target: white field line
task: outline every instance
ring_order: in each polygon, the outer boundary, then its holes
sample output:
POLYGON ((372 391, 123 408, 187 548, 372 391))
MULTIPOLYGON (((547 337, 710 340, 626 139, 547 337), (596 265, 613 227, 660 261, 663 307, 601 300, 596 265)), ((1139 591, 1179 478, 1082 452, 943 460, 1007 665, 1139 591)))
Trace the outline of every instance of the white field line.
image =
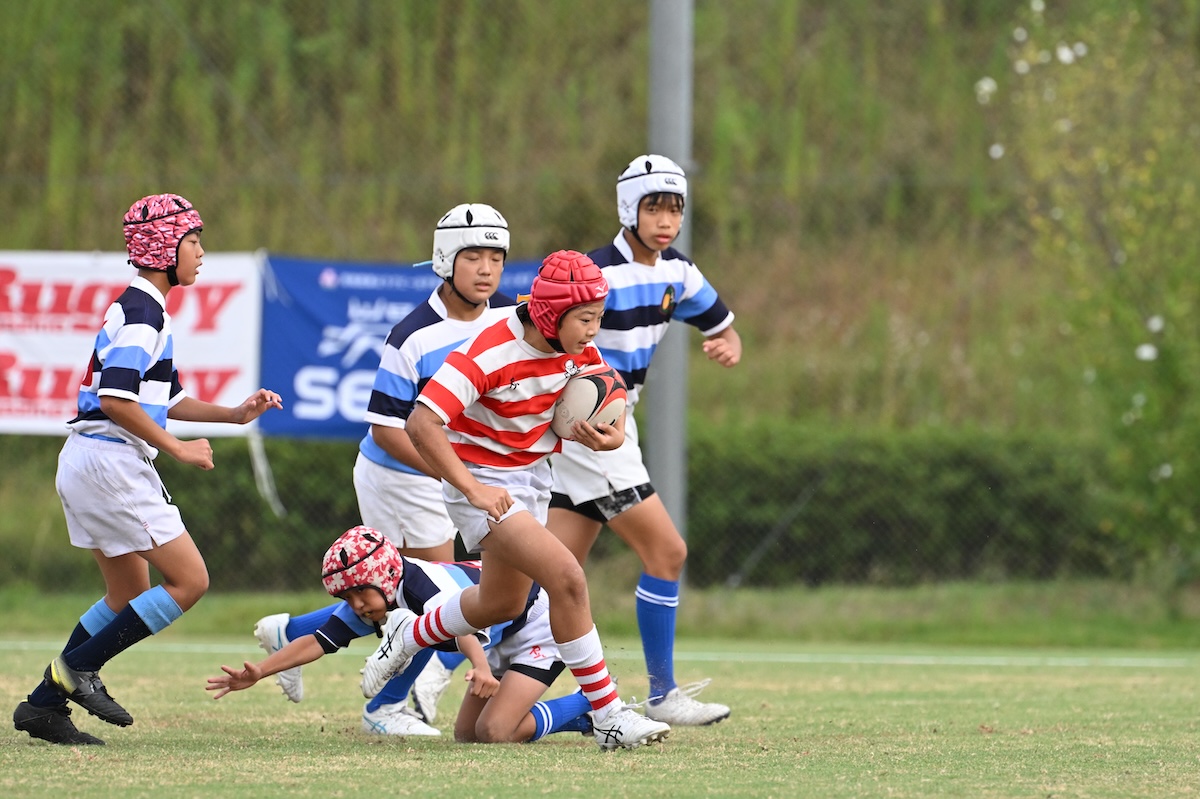
POLYGON ((1200 661, 1184 657, 1053 656, 1029 655, 915 655, 859 653, 855 654, 785 653, 745 653, 729 654, 677 651, 674 659, 682 661, 740 661, 809 664, 884 665, 905 666, 947 666, 952 667, 977 666, 1027 668, 1032 667, 1067 667, 1142 668, 1186 668, 1200 666, 1200 661))
MULTIPOLYGON (((1200 659, 1181 656, 990 655, 837 653, 767 652, 739 651, 735 653, 676 650, 674 659, 685 662, 755 662, 768 663, 968 667, 999 667, 1022 668, 1046 667, 1067 668, 1134 668, 1149 669, 1200 668, 1200 659)), ((161 653, 251 655, 260 651, 253 643, 242 646, 223 644, 183 643, 146 641, 137 645, 138 651, 153 651, 161 653)), ((59 651, 62 642, 0 640, 0 651, 59 651)), ((640 656, 635 651, 624 655, 640 656)))

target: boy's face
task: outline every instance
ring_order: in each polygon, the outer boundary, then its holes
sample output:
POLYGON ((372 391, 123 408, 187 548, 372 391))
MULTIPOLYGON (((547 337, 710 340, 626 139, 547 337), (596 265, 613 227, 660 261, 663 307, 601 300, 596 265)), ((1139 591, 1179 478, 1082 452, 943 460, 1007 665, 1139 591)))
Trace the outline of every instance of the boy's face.
POLYGON ((341 598, 349 605, 355 614, 366 621, 381 624, 386 620, 388 610, 387 604, 379 590, 370 586, 350 588, 341 594, 341 598))
POLYGON ((683 208, 679 195, 663 194, 646 196, 639 202, 638 221, 638 234, 647 247, 660 252, 666 249, 678 235, 682 223, 683 208))
POLYGON ((602 299, 593 302, 573 307, 561 318, 558 330, 560 343, 566 353, 576 355, 582 353, 588 343, 592 341, 599 330, 606 302, 602 299))
POLYGON ((454 264, 453 279, 455 288, 472 303, 484 303, 497 291, 504 264, 505 254, 503 250, 494 248, 467 248, 457 253, 454 264))
POLYGON ((202 264, 204 250, 200 242, 200 232, 191 232, 181 240, 177 253, 177 266, 176 275, 181 286, 193 285, 197 278, 199 268, 202 264))

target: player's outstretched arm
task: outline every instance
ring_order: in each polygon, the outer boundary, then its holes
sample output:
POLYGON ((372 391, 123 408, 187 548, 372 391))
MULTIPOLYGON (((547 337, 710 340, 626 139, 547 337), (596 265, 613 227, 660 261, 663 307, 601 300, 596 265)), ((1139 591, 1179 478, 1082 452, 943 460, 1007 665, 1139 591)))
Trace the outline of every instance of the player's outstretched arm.
POLYGON ((224 665, 219 666, 225 675, 209 678, 206 690, 215 692, 212 698, 219 699, 233 691, 243 690, 252 686, 265 676, 259 664, 244 661, 244 667, 240 670, 224 665))
POLYGON ((185 397, 169 409, 168 414, 169 418, 182 421, 245 424, 256 419, 270 408, 282 409, 282 401, 280 395, 262 387, 236 407, 229 407, 201 401, 193 397, 185 397))
POLYGON ((216 692, 213 698, 218 699, 233 691, 243 690, 252 686, 262 679, 289 668, 305 665, 318 659, 325 653, 315 635, 309 634, 296 639, 257 664, 245 661, 241 670, 223 665, 220 668, 225 674, 207 679, 206 690, 216 692))

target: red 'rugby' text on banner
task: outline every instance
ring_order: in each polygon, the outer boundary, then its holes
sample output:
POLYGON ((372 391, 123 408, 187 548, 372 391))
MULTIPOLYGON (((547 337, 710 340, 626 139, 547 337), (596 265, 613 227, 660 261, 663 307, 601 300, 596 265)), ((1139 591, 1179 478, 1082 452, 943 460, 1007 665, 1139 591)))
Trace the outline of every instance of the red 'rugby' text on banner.
MULTIPOLYGON (((0 433, 66 434, 65 423, 75 415, 78 389, 104 315, 110 304, 128 285, 134 274, 123 253, 0 252, 0 433)), ((252 254, 211 254, 206 254, 197 284, 172 290, 166 297, 175 338, 175 361, 186 393, 202 401, 236 406, 259 387, 259 339, 261 323, 261 279, 257 258, 252 254)), ((240 426, 171 423, 172 430, 182 435, 243 435, 248 431, 240 426)))

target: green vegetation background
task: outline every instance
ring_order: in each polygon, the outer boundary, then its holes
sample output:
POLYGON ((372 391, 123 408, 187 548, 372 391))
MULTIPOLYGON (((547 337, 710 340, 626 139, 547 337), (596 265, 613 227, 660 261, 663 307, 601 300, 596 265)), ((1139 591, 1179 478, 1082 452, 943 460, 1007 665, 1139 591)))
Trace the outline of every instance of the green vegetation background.
MULTIPOLYGON (((754 4, 696 3, 694 144, 689 211, 695 259, 737 313, 748 356, 736 371, 718 370, 692 356, 693 425, 734 474, 764 467, 762 441, 817 441, 847 478, 869 473, 877 487, 934 469, 938 440, 967 441, 955 472, 966 485, 989 473, 1037 486, 1035 501, 1016 500, 1016 528, 1050 539, 1052 568, 1063 549, 1082 549, 1084 570, 1166 586, 1176 608, 1200 561, 1196 442, 1200 434, 1200 330, 1195 263, 1200 108, 1196 64, 1200 1, 1182 0, 1072 4, 953 0, 898 5, 869 0, 763 0, 754 4), (1072 516, 1083 533, 1054 542, 1057 519, 1072 516)), ((177 190, 202 208, 210 251, 253 249, 365 261, 427 258, 431 223, 465 198, 494 203, 513 224, 515 257, 534 258, 557 247, 591 248, 616 233, 613 177, 646 144, 647 3, 619 2, 589 6, 586 26, 572 2, 322 3, 311 0, 138 4, 49 0, 0 8, 0 249, 118 249, 118 217, 136 196, 177 190)), ((62 547, 52 493, 41 444, 15 439, 4 486, 7 512, 0 531, 33 575, 62 547)), ((913 524, 956 563, 970 556, 971 539, 938 540, 938 530, 961 529, 965 520, 917 517, 913 524)), ((955 577, 961 568, 897 561, 882 565, 883 583, 955 577)), ((248 489, 247 477, 206 488, 193 514, 248 489)), ((795 470, 798 454, 783 451, 768 466, 795 470)), ((302 478, 319 487, 331 479, 317 464, 302 478)), ((221 535, 259 536, 239 521, 221 535)), ((708 511, 716 519, 746 511, 730 506, 708 511)), ((777 497, 796 486, 761 484, 777 497)))

